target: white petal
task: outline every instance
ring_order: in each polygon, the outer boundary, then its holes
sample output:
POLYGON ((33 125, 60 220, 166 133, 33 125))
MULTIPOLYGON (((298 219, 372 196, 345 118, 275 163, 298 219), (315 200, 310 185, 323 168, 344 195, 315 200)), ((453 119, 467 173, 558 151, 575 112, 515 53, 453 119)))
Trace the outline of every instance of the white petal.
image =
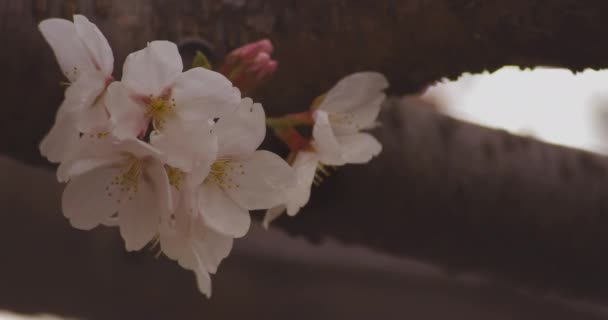
POLYGON ((313 135, 314 139, 313 144, 318 153, 320 162, 330 165, 342 165, 348 163, 365 163, 371 160, 372 157, 378 155, 382 149, 380 143, 371 135, 364 133, 355 133, 336 136, 331 126, 328 121, 327 114, 322 111, 316 111, 314 115, 315 119, 315 124, 313 128, 313 135))
POLYGON ((284 205, 280 205, 278 206, 270 209, 265 212, 264 218, 262 224, 265 229, 269 229, 269 224, 276 219, 286 211, 286 206, 284 205))
POLYGON ((161 219, 169 216, 171 206, 170 189, 169 182, 161 163, 157 162, 153 162, 146 165, 142 172, 138 182, 138 190, 133 194, 131 199, 128 198, 122 199, 121 205, 119 209, 119 216, 120 232, 125 242, 125 246, 128 251, 133 251, 141 249, 150 241, 151 241, 158 230, 161 219))
POLYGON ((330 124, 327 113, 319 110, 313 114, 315 121, 313 128, 313 145, 319 155, 319 159, 322 163, 330 165, 343 165, 345 162, 342 156, 342 150, 330 124))
POLYGON ((115 151, 122 154, 127 153, 137 158, 144 158, 148 157, 158 159, 162 161, 166 161, 165 160, 159 150, 158 150, 149 144, 137 139, 127 138, 129 139, 119 140, 113 139, 109 138, 115 145, 115 151))
POLYGON ((107 129, 109 120, 109 116, 103 103, 103 93, 105 92, 106 82, 100 72, 87 72, 82 74, 73 84, 69 86, 66 92, 65 104, 69 112, 75 112, 76 126, 80 132, 89 133, 96 133, 107 129))
POLYGON ((337 137, 342 150, 342 158, 348 163, 356 163, 360 164, 369 162, 373 157, 378 155, 382 151, 382 146, 372 135, 365 133, 356 133, 356 134, 341 136, 337 137))
POLYGON ((76 122, 73 115, 61 114, 64 113, 60 110, 55 123, 49 132, 43 139, 39 147, 41 154, 46 157, 50 161, 56 163, 66 160, 70 153, 76 146, 79 140, 80 134, 76 128, 75 123, 76 122))
POLYGON ((215 135, 211 133, 211 128, 207 122, 183 121, 171 121, 164 125, 162 131, 153 131, 150 137, 151 144, 157 148, 167 156, 167 162, 170 166, 178 168, 185 172, 189 172, 199 166, 210 166, 215 159, 217 154, 217 139, 215 135))
POLYGON ((200 292, 204 294, 207 298, 210 298, 212 293, 211 280, 208 272, 203 268, 198 268, 200 269, 195 270, 195 274, 197 282, 197 286, 200 292))
POLYGON ((89 71, 81 74, 76 81, 71 84, 66 90, 65 95, 65 101, 67 101, 67 110, 72 112, 77 112, 93 105, 99 96, 104 90, 106 85, 106 81, 101 73, 96 71, 89 71))
POLYGON ((192 247, 197 257, 199 257, 201 262, 207 271, 213 274, 217 272, 217 269, 224 258, 228 257, 233 245, 233 238, 213 231, 205 226, 204 224, 199 223, 194 225, 194 229, 192 235, 192 247))
POLYGON ((215 183, 207 182, 200 187, 199 192, 198 202, 200 213, 205 223, 210 228, 224 235, 234 237, 242 237, 247 233, 251 221, 249 213, 246 209, 242 208, 236 203, 221 189, 215 183))
POLYGON ((181 118, 185 120, 206 120, 221 117, 226 114, 234 111, 238 107, 241 100, 240 91, 232 85, 228 79, 219 73, 203 68, 193 68, 183 73, 177 77, 172 89, 172 96, 175 100, 176 106, 176 111, 181 118))
POLYGON ((249 210, 268 209, 285 202, 287 199, 287 191, 294 186, 295 181, 294 170, 281 158, 270 151, 259 150, 246 157, 237 160, 229 164, 233 170, 227 170, 228 175, 227 179, 231 179, 230 185, 224 187, 225 192, 241 207, 249 210))
POLYGON ((80 112, 76 125, 79 131, 85 133, 91 133, 106 132, 111 129, 109 115, 107 110, 102 102, 104 100, 101 100, 86 108, 80 112))
POLYGON ((66 182, 73 177, 83 174, 87 172, 101 167, 108 166, 121 162, 124 158, 118 154, 113 156, 93 158, 78 158, 75 160, 71 160, 61 163, 57 171, 57 177, 59 182, 66 182))
POLYGON ((116 146, 115 140, 108 136, 101 138, 94 136, 84 135, 73 144, 60 165, 57 174, 59 181, 67 181, 70 177, 81 174, 101 166, 107 165, 120 162, 125 159, 125 155, 121 153, 116 146))
POLYGON ((90 70, 95 70, 92 62, 88 56, 86 50, 77 33, 74 24, 68 20, 53 18, 40 22, 39 27, 42 34, 51 47, 64 74, 71 82, 75 81, 80 73, 90 70))
POLYGON ((131 53, 126 59, 123 68, 123 76, 122 81, 130 88, 140 95, 148 96, 150 95, 157 96, 161 94, 163 90, 169 88, 176 78, 181 72, 183 68, 181 57, 175 44, 168 41, 151 41, 144 49, 131 53))
POLYGON ((294 187, 289 190, 288 200, 286 205, 287 207, 287 214, 293 216, 305 205, 308 203, 310 196, 311 188, 315 175, 319 160, 317 154, 310 152, 298 152, 292 166, 295 171, 296 179, 296 183, 294 187))
POLYGON ((213 132, 217 135, 219 145, 218 156, 224 156, 246 155, 255 151, 263 141, 266 133, 265 114, 261 104, 255 103, 249 98, 244 98, 235 112, 226 115, 220 118, 214 127, 213 132))
POLYGON ((75 228, 87 230, 91 229, 98 225, 118 211, 118 205, 116 199, 108 195, 106 188, 110 185, 112 179, 119 174, 119 168, 114 166, 106 166, 83 174, 72 179, 65 189, 62 198, 62 205, 64 214, 75 228))
POLYGON ((112 133, 117 137, 121 139, 128 138, 134 138, 145 129, 148 124, 149 119, 146 115, 146 111, 143 105, 135 101, 132 92, 120 82, 113 82, 108 88, 105 97, 105 104, 110 114, 110 118, 113 126, 112 133))
POLYGON ((82 42, 83 42, 88 54, 96 68, 107 76, 112 74, 114 60, 112 51, 106 39, 96 25, 92 23, 85 17, 81 15, 74 15, 74 24, 77 33, 82 42))
POLYGON ((195 267, 193 261, 192 253, 190 249, 190 226, 192 218, 190 211, 196 208, 195 194, 189 188, 180 193, 179 205, 170 219, 163 219, 160 229, 160 243, 162 251, 166 256, 174 260, 181 261, 183 268, 192 269, 195 267), (190 257, 185 257, 190 254, 190 257))
POLYGON ((359 130, 369 128, 373 126, 380 110, 381 105, 385 98, 384 90, 388 87, 388 81, 382 74, 375 72, 360 72, 349 75, 338 82, 333 88, 328 91, 318 109, 326 111, 337 115, 331 119, 336 134, 353 133, 359 130))

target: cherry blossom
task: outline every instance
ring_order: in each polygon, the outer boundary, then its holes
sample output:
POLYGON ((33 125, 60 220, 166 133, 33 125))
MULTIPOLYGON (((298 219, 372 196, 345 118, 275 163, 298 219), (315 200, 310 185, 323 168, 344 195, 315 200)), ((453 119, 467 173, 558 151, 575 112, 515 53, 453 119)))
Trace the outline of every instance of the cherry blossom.
POLYGON ((381 74, 373 72, 360 72, 348 76, 339 81, 336 85, 325 94, 316 99, 311 110, 307 113, 286 116, 287 121, 308 122, 306 115, 312 118, 313 126, 312 139, 306 144, 299 143, 293 144, 293 140, 300 141, 299 136, 292 133, 285 138, 288 145, 296 145, 300 150, 293 150, 295 154, 292 164, 296 177, 296 184, 288 193, 288 201, 267 211, 264 221, 266 227, 274 219, 287 210, 288 215, 294 216, 310 199, 310 189, 314 181, 317 170, 325 165, 336 166, 367 163, 381 152, 382 146, 371 134, 360 131, 374 127, 382 103, 386 97, 384 91, 389 86, 386 78, 381 74))
POLYGON ((78 141, 81 133, 95 133, 107 129, 108 121, 108 116, 103 97, 107 86, 112 80, 112 73, 114 60, 111 49, 106 39, 96 26, 85 17, 81 15, 75 15, 73 23, 67 20, 54 18, 45 20, 38 25, 42 34, 51 47, 64 74, 70 83, 65 94, 65 99, 58 110, 54 125, 42 142, 40 146, 41 153, 53 162, 59 162, 65 159, 70 151, 78 141))

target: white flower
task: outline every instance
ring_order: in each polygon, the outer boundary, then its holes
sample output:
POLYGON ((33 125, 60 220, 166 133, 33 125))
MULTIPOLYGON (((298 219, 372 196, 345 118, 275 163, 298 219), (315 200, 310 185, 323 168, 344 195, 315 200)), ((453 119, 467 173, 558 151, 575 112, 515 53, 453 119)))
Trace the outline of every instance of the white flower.
MULTIPOLYGON (((233 110, 239 105, 240 93, 222 74, 202 68, 194 68, 182 73, 183 66, 181 58, 175 44, 167 41, 152 41, 147 47, 128 56, 123 67, 123 77, 121 81, 113 83, 109 86, 106 102, 110 112, 113 125, 113 134, 119 138, 143 136, 151 122, 155 130, 150 135, 150 143, 167 155, 169 165, 188 171, 198 165, 205 152, 205 148, 197 148, 196 144, 206 139, 208 135, 203 134, 202 124, 233 110)), ((212 142, 202 142, 207 144, 212 142)))
POLYGON ((158 151, 141 141, 133 139, 118 140, 108 136, 97 138, 81 138, 76 157, 61 164, 59 178, 70 179, 61 199, 64 214, 75 228, 88 230, 111 219, 117 219, 121 234, 124 239, 127 250, 138 250, 145 246, 157 233, 161 219, 169 216, 172 205, 169 180, 158 151))
POLYGON ((358 131, 373 128, 382 103, 387 95, 383 92, 388 86, 388 82, 382 74, 373 72, 362 72, 350 75, 341 80, 326 94, 314 113, 313 145, 319 156, 321 162, 328 165, 343 165, 349 163, 364 163, 368 162, 381 151, 381 145, 372 135, 358 131))
POLYGON ((290 189, 294 182, 293 171, 285 161, 273 153, 257 149, 264 139, 266 131, 265 124, 265 114, 260 104, 253 104, 251 99, 245 97, 236 111, 221 118, 215 126, 213 132, 218 136, 218 152, 216 161, 211 165, 211 171, 198 191, 198 208, 203 219, 208 227, 225 236, 240 237, 245 236, 250 224, 249 210, 268 209, 286 201, 286 190, 290 189))
POLYGON ((77 143, 81 133, 96 133, 106 129, 108 117, 102 96, 108 83, 112 81, 113 59, 112 51, 107 41, 96 26, 81 15, 75 15, 73 23, 67 20, 54 18, 42 21, 39 25, 40 31, 51 47, 64 74, 70 82, 65 94, 65 98, 57 113, 55 123, 51 130, 43 140, 40 146, 41 153, 53 162, 64 161, 68 153, 77 143))
POLYGON ((381 152, 383 146, 371 135, 360 131, 374 127, 382 103, 386 96, 384 91, 388 86, 388 82, 382 74, 373 72, 360 72, 348 76, 342 79, 322 97, 313 114, 314 119, 312 149, 297 152, 292 164, 296 175, 296 186, 289 190, 288 201, 284 204, 268 210, 264 219, 264 226, 267 227, 270 222, 287 210, 288 215, 294 216, 308 201, 310 197, 310 189, 314 180, 317 168, 321 165, 339 166, 346 164, 359 164, 366 163, 381 152))
POLYGON ((254 104, 251 99, 245 97, 235 111, 220 118, 213 128, 213 134, 218 138, 217 150, 213 150, 210 154, 217 155, 206 167, 202 165, 188 174, 177 168, 167 167, 167 171, 177 208, 168 218, 162 220, 159 237, 162 252, 185 268, 195 272, 200 291, 207 296, 211 296, 211 282, 210 275, 215 273, 220 263, 230 252, 234 237, 243 237, 249 228, 250 222, 249 210, 269 208, 286 201, 285 190, 289 190, 293 182, 293 172, 287 163, 275 154, 265 151, 256 150, 263 140, 266 132, 264 112, 260 104, 254 104))

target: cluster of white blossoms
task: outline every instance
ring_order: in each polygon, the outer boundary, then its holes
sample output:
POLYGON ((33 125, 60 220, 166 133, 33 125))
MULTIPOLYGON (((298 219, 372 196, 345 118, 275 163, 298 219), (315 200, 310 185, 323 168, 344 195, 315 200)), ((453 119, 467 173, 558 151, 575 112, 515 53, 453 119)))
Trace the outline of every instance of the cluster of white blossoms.
MULTIPOLYGON (((291 165, 272 152, 258 150, 266 135, 266 117, 261 105, 241 96, 241 92, 223 74, 199 67, 183 72, 182 60, 175 44, 168 41, 154 41, 125 59, 121 81, 116 81, 112 76, 114 57, 108 42, 97 27, 83 16, 76 15, 73 20, 49 19, 40 23, 39 28, 52 49, 69 83, 52 128, 40 145, 41 153, 52 162, 58 163, 57 176, 59 181, 67 183, 62 199, 63 212, 75 228, 88 230, 100 225, 117 226, 128 251, 139 250, 150 244, 159 245, 161 252, 196 274, 199 290, 207 296, 211 295, 210 275, 216 272, 220 263, 231 251, 233 239, 246 235, 251 222, 249 210, 269 210, 266 223, 286 209, 291 216, 308 202, 315 173, 320 164, 336 166, 348 163, 365 163, 380 152, 382 146, 371 135, 359 132, 374 125, 387 85, 386 79, 378 73, 357 73, 342 80, 324 96, 310 115, 313 135, 298 150, 291 165)), ((252 55, 261 49, 272 50, 264 41, 242 52, 252 55)), ((264 59, 266 75, 277 67, 264 59)))
POLYGON ((268 209, 286 200, 286 192, 294 183, 293 170, 283 159, 271 152, 256 150, 266 136, 265 116, 261 105, 248 98, 242 99, 239 91, 222 74, 202 68, 194 68, 182 73, 182 61, 175 44, 167 41, 153 41, 145 48, 129 55, 124 63, 122 81, 112 81, 113 56, 110 47, 98 28, 84 17, 76 15, 73 22, 61 19, 49 19, 40 23, 40 30, 52 48, 62 69, 70 83, 52 129, 41 144, 41 152, 51 161, 60 163, 57 176, 61 182, 67 182, 62 201, 63 210, 73 226, 80 229, 91 229, 101 224, 119 226, 127 250, 138 250, 154 240, 159 241, 162 252, 182 266, 195 272, 200 290, 208 296, 211 292, 209 273, 215 273, 221 261, 230 252, 234 238, 245 236, 250 224, 249 210, 268 209))

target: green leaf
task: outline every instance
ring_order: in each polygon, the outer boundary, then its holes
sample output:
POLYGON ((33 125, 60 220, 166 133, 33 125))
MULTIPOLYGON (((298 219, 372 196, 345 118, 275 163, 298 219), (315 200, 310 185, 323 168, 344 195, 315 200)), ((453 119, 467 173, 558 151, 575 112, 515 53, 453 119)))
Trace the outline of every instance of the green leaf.
POLYGON ((205 68, 211 70, 212 70, 212 68, 211 64, 203 52, 197 50, 194 58, 192 64, 192 68, 199 67, 205 68))

